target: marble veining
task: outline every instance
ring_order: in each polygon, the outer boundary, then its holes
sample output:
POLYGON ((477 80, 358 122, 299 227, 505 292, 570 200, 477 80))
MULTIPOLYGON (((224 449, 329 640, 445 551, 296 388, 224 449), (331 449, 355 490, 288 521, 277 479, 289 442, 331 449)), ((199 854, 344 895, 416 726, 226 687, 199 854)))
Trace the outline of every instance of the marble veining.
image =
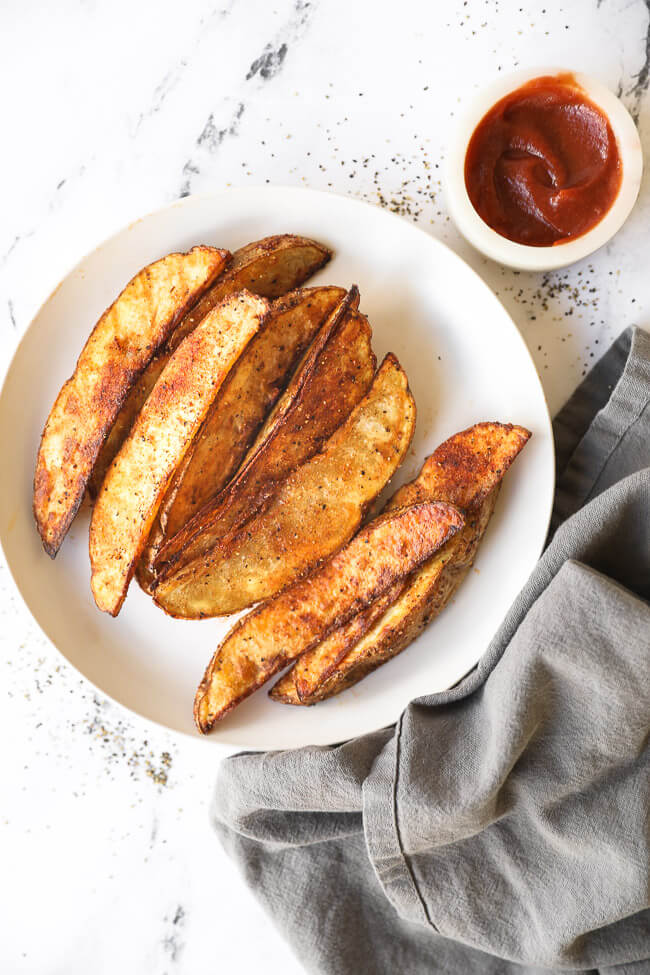
MULTIPOLYGON (((259 82, 267 82, 275 78, 281 70, 289 48, 289 43, 295 44, 307 29, 315 4, 306 0, 296 0, 293 9, 286 21, 277 33, 273 41, 266 43, 261 54, 253 60, 244 77, 244 84, 257 78, 259 82)), ((241 120, 246 108, 245 100, 239 100, 235 106, 226 124, 220 127, 216 124, 213 111, 209 115, 203 128, 196 140, 194 155, 183 165, 180 197, 188 196, 192 192, 194 177, 201 174, 201 163, 196 151, 202 148, 210 155, 214 155, 227 137, 239 136, 241 120)), ((241 82, 239 88, 243 97, 249 97, 241 82)))
MULTIPOLYGON (((367 0, 274 0, 193 0, 184 7, 162 0, 154 8, 124 0, 72 0, 64 5, 41 5, 38 18, 13 0, 0 13, 3 40, 4 130, 12 139, 0 162, 4 193, 0 240, 0 366, 2 370, 39 305, 73 264, 107 235, 144 213, 191 193, 230 185, 291 184, 350 194, 400 214, 454 248, 484 277, 519 325, 555 411, 611 340, 630 323, 650 327, 650 278, 647 273, 650 180, 646 175, 637 206, 625 227, 607 247, 574 267, 548 274, 520 274, 485 261, 460 240, 447 214, 441 175, 450 131, 464 100, 499 73, 536 65, 561 65, 594 74, 620 94, 637 122, 646 154, 650 144, 650 0, 574 0, 555 5, 525 0, 452 0, 442 5, 403 0, 397 8, 367 0)), ((0 806, 1 911, 0 971, 38 975, 124 972, 151 975, 190 975, 210 964, 224 970, 300 973, 303 969, 261 911, 211 834, 207 814, 217 752, 146 723, 102 697, 60 658, 24 611, 4 567, 0 567, 0 729, 3 802, 0 806)))
POLYGON ((294 6, 286 22, 276 36, 275 40, 266 44, 261 55, 252 62, 245 76, 247 82, 257 75, 265 81, 271 80, 279 73, 288 51, 288 42, 295 44, 301 39, 317 6, 315 0, 295 0, 294 6))
MULTIPOLYGON (((214 113, 210 114, 201 132, 196 141, 196 150, 204 149, 208 155, 214 155, 227 136, 237 136, 239 132, 239 124, 245 110, 245 102, 239 102, 233 112, 229 122, 225 127, 219 128, 215 125, 214 113)), ((201 172, 199 155, 195 150, 195 156, 187 161, 183 167, 182 174, 183 178, 179 198, 189 196, 192 191, 192 183, 193 177, 198 176, 201 172)))
POLYGON ((159 84, 155 88, 151 104, 148 109, 140 114, 135 125, 135 133, 137 133, 143 122, 160 111, 168 95, 178 84, 188 64, 187 58, 181 58, 172 70, 167 72, 159 84))
POLYGON ((259 73, 260 77, 266 80, 272 78, 277 74, 281 67, 288 50, 286 43, 282 43, 275 51, 270 44, 267 44, 263 54, 252 63, 246 75, 246 80, 249 80, 259 73))
MULTIPOLYGON (((626 86, 627 79, 621 78, 616 88, 617 95, 625 100, 633 118, 638 124, 643 100, 650 85, 650 0, 640 0, 640 5, 645 6, 647 14, 645 34, 642 40, 642 63, 638 71, 634 73, 626 86)), ((602 0, 597 0, 598 9, 602 4, 602 0)))

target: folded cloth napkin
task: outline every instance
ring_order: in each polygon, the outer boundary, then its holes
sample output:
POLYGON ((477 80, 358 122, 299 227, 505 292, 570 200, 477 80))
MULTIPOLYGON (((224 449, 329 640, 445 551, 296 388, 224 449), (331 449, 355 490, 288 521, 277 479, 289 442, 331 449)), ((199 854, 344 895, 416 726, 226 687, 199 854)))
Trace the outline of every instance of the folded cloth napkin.
POLYGON ((477 667, 453 689, 413 701, 396 726, 335 747, 236 756, 222 763, 213 804, 214 827, 253 889, 286 936, 308 972, 348 975, 541 973, 559 969, 630 975, 650 972, 649 850, 648 842, 650 666, 650 334, 629 329, 595 367, 555 420, 558 478, 552 540, 477 667))

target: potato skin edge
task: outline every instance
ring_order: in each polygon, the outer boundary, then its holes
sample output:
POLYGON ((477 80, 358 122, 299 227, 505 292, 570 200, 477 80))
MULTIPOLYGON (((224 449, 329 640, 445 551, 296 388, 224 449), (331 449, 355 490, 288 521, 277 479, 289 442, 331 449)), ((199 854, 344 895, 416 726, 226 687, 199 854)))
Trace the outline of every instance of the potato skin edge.
MULTIPOLYGON (((120 308, 120 302, 128 304, 129 299, 137 301, 137 295, 131 297, 129 291, 137 282, 144 281, 153 266, 190 256, 194 250, 210 251, 214 256, 215 266, 200 286, 190 291, 183 301, 179 302, 165 324, 160 326, 162 337, 158 347, 162 347, 181 320, 211 286, 230 259, 230 252, 215 248, 197 247, 184 254, 172 253, 138 271, 96 322, 78 357, 73 374, 62 386, 52 406, 41 435, 34 476, 33 493, 33 514, 45 551, 51 558, 55 557, 79 509, 101 448, 109 435, 116 418, 135 384, 157 354, 157 349, 152 348, 151 355, 137 369, 127 370, 119 367, 119 353, 113 366, 107 361, 102 387, 97 391, 99 403, 107 418, 93 439, 84 441, 80 436, 76 442, 77 456, 88 468, 87 473, 76 475, 64 496, 67 502, 65 515, 57 517, 54 531, 47 531, 52 522, 51 512, 47 514, 48 500, 52 492, 52 473, 41 461, 50 421, 56 419, 58 406, 65 404, 68 393, 73 392, 76 379, 82 379, 85 370, 83 361, 85 353, 92 356, 94 350, 93 341, 100 341, 103 327, 120 308)), ((59 422, 64 422, 70 415, 67 410, 59 422)), ((69 451, 75 448, 75 442, 70 439, 69 451)), ((62 465, 67 461, 63 456, 62 465)))
MULTIPOLYGON (((340 660, 336 668, 329 667, 322 680, 311 694, 300 694, 293 667, 279 679, 269 693, 270 697, 280 703, 299 705, 311 705, 341 692, 359 681, 410 645, 429 622, 439 614, 460 585, 471 565, 488 524, 503 477, 531 436, 525 428, 510 424, 483 422, 461 431, 442 443, 424 462, 418 476, 399 490, 387 504, 386 511, 396 504, 440 497, 458 505, 467 513, 468 523, 462 534, 470 537, 472 522, 478 525, 476 538, 469 537, 465 552, 461 551, 443 568, 421 603, 410 606, 399 627, 392 626, 387 634, 379 635, 375 648, 369 648, 366 656, 347 669, 346 662, 359 642, 362 646, 366 634, 362 635, 340 660)), ((448 544, 451 550, 461 542, 459 536, 448 544)), ((382 617, 373 627, 380 628, 382 617)), ((425 565, 414 576, 426 571, 425 565)))
POLYGON ((89 536, 89 549, 91 564, 91 588, 98 608, 116 617, 121 607, 162 498, 197 429, 231 369, 258 330, 268 309, 268 302, 249 293, 241 292, 223 300, 178 347, 168 363, 110 469, 92 514, 89 536), (133 483, 139 483, 138 491, 133 490, 133 483))
POLYGON ((199 731, 209 729, 301 652, 344 623, 384 593, 392 584, 428 558, 464 526, 464 517, 457 508, 444 502, 427 502, 396 509, 371 521, 355 537, 311 574, 297 581, 238 621, 215 651, 197 691, 194 712, 199 731), (216 683, 216 694, 212 694, 216 674, 222 674, 216 683), (381 560, 376 557, 377 550, 383 554, 381 560), (220 701, 214 711, 215 698, 220 701))

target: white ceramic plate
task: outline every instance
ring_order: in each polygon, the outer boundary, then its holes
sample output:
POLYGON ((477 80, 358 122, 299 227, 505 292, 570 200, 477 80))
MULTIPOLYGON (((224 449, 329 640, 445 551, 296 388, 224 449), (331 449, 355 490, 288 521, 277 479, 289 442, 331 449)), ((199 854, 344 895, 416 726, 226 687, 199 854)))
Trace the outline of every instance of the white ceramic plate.
POLYGON ((40 309, 15 353, 0 398, 0 440, 4 460, 0 482, 0 539, 10 571, 36 622, 69 662, 105 694, 148 719, 179 732, 196 735, 191 718, 194 691, 213 650, 229 626, 224 620, 192 622, 168 619, 133 583, 120 617, 113 619, 95 609, 89 588, 88 509, 82 509, 54 562, 44 555, 31 511, 33 468, 41 430, 59 388, 69 374, 96 319, 138 269, 168 252, 203 242, 234 249, 254 239, 274 233, 293 232, 315 237, 333 247, 336 257, 311 283, 359 284, 362 310, 370 317, 378 360, 389 350, 398 356, 408 375, 419 413, 413 446, 389 490, 416 474, 425 456, 451 434, 481 420, 511 421, 532 429, 533 437, 507 477, 475 566, 451 605, 408 650, 343 695, 308 709, 271 703, 263 689, 245 702, 206 740, 251 748, 281 748, 340 741, 391 724, 412 698, 452 686, 476 663, 541 552, 548 526, 554 486, 554 459, 550 421, 541 385, 524 343, 508 314, 482 280, 445 246, 399 217, 352 199, 308 190, 272 187, 239 189, 184 199, 121 230, 78 264, 40 309))

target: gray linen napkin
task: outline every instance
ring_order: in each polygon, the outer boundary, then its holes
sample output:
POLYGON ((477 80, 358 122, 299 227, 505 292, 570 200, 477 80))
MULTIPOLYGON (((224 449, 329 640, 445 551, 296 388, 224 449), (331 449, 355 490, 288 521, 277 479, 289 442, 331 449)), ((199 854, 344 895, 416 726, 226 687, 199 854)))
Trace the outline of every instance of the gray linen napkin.
POLYGON ((650 334, 629 329, 596 366, 555 420, 558 478, 553 539, 477 667, 454 689, 412 702, 396 726, 335 747, 235 756, 221 764, 213 805, 214 826, 252 888, 287 937, 307 971, 335 975, 376 975, 536 973, 560 969, 630 975, 650 972, 649 850, 648 843, 650 665, 650 334))

